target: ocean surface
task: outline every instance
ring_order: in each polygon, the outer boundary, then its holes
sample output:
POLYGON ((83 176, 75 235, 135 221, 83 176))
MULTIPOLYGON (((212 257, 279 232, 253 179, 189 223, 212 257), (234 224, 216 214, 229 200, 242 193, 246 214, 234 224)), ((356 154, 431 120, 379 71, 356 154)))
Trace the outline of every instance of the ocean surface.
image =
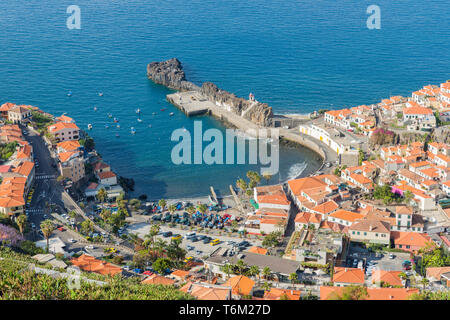
MULTIPOLYGON (((450 78, 450 14, 447 1, 335 0, 302 1, 298 0, 247 1, 237 0, 220 1, 200 0, 152 0, 75 0, 2 0, 0 4, 0 104, 9 101, 21 104, 32 104, 57 115, 66 112, 85 130, 90 122, 95 127, 88 133, 94 137, 99 152, 119 175, 134 178, 136 185, 135 195, 146 193, 150 199, 184 197, 207 194, 211 185, 224 192, 250 169, 259 169, 249 165, 173 165, 169 155, 175 143, 170 140, 171 133, 178 128, 193 129, 193 120, 202 120, 204 128, 226 129, 221 123, 209 117, 188 118, 164 99, 170 90, 154 84, 146 78, 146 64, 175 57, 182 61, 189 80, 199 84, 205 81, 212 81, 222 88, 243 97, 252 91, 258 100, 269 103, 276 113, 306 113, 321 108, 336 108, 374 103, 392 95, 407 95, 424 85, 440 83, 450 78), (367 6, 377 4, 381 10, 381 30, 369 30, 366 26, 367 6), (71 30, 66 27, 67 7, 74 4, 81 8, 81 30, 71 30), (120 120, 121 129, 114 128, 107 112, 120 120), (139 124, 135 111, 141 108, 143 121, 139 124), (138 133, 131 135, 129 127, 134 127, 138 133), (66 97, 69 90, 74 95, 66 97)), ((317 156, 308 150, 283 147, 280 151, 280 174, 271 178, 273 183, 313 171, 318 167, 317 156)))

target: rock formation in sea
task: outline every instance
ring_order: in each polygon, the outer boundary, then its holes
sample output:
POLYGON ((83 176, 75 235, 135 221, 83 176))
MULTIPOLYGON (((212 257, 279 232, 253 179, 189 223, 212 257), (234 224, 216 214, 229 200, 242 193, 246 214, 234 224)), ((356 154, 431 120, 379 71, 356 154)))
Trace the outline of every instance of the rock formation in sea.
POLYGON ((175 90, 182 91, 198 91, 200 88, 191 82, 186 81, 185 74, 182 67, 181 63, 177 58, 173 58, 166 61, 160 62, 153 62, 147 65, 147 75, 149 79, 154 81, 155 83, 160 84, 175 90))
POLYGON ((270 126, 273 115, 272 108, 265 103, 240 98, 233 94, 219 88, 213 83, 209 82, 204 82, 201 88, 191 82, 187 81, 180 60, 173 58, 169 60, 161 62, 152 62, 147 67, 147 74, 148 78, 158 84, 180 91, 197 91, 210 101, 256 124, 264 126, 270 126))

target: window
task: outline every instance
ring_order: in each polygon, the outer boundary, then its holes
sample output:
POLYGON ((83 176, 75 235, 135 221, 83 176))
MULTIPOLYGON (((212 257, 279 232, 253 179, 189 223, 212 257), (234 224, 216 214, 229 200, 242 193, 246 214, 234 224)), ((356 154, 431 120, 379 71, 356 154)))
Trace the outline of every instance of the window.
POLYGON ((367 234, 367 232, 364 232, 364 236, 368 235, 367 234))
POLYGON ((352 234, 355 234, 355 231, 352 231, 352 234))
POLYGON ((378 237, 378 233, 376 233, 375 236, 378 237))
POLYGON ((357 232, 357 235, 360 235, 360 232, 357 232))
POLYGON ((410 245, 406 245, 406 248, 409 249, 410 247, 410 245))
POLYGON ((399 245, 399 248, 402 248, 402 245, 399 245))

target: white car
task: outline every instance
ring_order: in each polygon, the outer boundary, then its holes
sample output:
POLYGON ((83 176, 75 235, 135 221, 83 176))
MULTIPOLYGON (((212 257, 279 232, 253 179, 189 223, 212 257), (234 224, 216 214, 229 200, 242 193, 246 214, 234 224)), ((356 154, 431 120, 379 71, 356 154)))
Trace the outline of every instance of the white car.
POLYGON ((67 240, 71 243, 75 243, 77 241, 75 239, 71 238, 67 240))
POLYGON ((91 250, 95 249, 95 246, 91 245, 87 245, 89 246, 85 246, 86 251, 87 250, 91 250))

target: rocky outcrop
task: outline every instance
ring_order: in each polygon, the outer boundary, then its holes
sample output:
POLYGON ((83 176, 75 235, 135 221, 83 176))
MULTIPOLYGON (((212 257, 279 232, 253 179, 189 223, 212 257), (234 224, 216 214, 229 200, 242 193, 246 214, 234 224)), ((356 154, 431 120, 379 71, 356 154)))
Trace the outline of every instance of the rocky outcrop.
POLYGON ((200 87, 186 80, 185 74, 180 61, 175 58, 162 62, 152 62, 147 67, 147 74, 148 78, 158 84, 180 91, 198 91, 208 100, 256 124, 263 126, 270 126, 272 121, 273 113, 272 109, 267 104, 240 98, 233 94, 219 88, 215 84, 210 82, 206 82, 200 87))
POLYGON ((191 82, 186 81, 185 74, 182 68, 181 62, 175 58, 166 61, 160 62, 153 62, 147 65, 147 74, 148 78, 158 84, 160 84, 175 90, 184 91, 189 91, 193 90, 198 91, 200 88, 191 82))

